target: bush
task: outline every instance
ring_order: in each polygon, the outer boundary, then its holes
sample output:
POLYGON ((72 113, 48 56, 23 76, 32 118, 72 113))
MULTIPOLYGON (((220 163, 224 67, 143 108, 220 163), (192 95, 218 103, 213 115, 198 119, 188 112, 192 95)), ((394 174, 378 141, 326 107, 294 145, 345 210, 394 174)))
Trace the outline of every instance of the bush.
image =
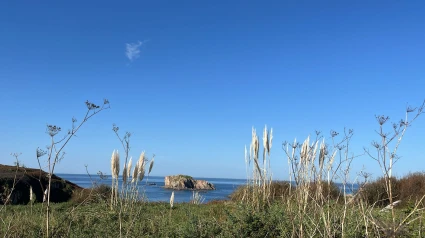
POLYGON ((242 201, 244 197, 244 196, 249 189, 249 186, 247 185, 240 185, 242 186, 238 186, 237 189, 230 194, 229 197, 232 201, 242 201))
POLYGON ((282 207, 278 204, 274 204, 267 208, 260 210, 256 210, 251 207, 244 204, 240 204, 237 208, 230 211, 226 210, 227 217, 227 221, 224 225, 225 230, 221 233, 225 237, 279 237, 283 236, 283 228, 280 224, 285 221, 288 221, 284 215, 282 211, 282 207))
POLYGON ((322 189, 321 194, 317 194, 318 192, 318 183, 313 182, 310 184, 310 188, 309 191, 311 195, 320 195, 318 196, 325 200, 337 200, 341 198, 342 194, 339 188, 336 184, 332 182, 329 184, 326 182, 322 182, 321 185, 322 189))
MULTIPOLYGON (((421 173, 419 172, 417 173, 411 173, 404 177, 399 180, 399 184, 400 198, 401 199, 403 204, 409 204, 415 203, 415 202, 420 200, 425 194, 425 173, 421 173)), ((425 201, 422 201, 421 204, 422 207, 425 207, 425 201)))
POLYGON ((289 197, 290 191, 294 191, 294 187, 293 186, 291 187, 289 182, 283 181, 273 181, 271 184, 270 190, 271 192, 271 197, 274 199, 281 199, 289 197))
MULTIPOLYGON (((328 183, 321 183, 322 188, 322 192, 321 194, 317 194, 318 185, 317 183, 313 182, 309 184, 309 190, 310 198, 314 198, 314 196, 318 195, 322 199, 328 200, 328 199, 332 200, 336 200, 340 198, 342 194, 337 185, 332 182, 329 186, 328 183)), ((290 183, 286 181, 273 181, 270 185, 270 201, 283 200, 289 199, 290 194, 294 194, 296 190, 296 186, 290 186, 290 183)), ((229 196, 232 201, 242 201, 243 197, 249 192, 252 192, 252 186, 244 185, 240 186, 229 196)))
POLYGON ((102 184, 92 188, 86 189, 82 189, 74 192, 71 198, 71 202, 76 203, 89 203, 107 201, 110 199, 111 193, 111 187, 107 185, 102 184))
MULTIPOLYGON (((289 191, 291 187, 289 183, 290 182, 282 181, 273 181, 270 185, 270 199, 273 200, 287 198, 289 194, 289 191)), ((251 186, 253 185, 241 185, 231 194, 229 196, 232 201, 241 201, 248 192, 252 192, 253 187, 251 186)), ((294 187, 292 187, 292 190, 294 190, 294 187)))
MULTIPOLYGON (((360 193, 361 196, 365 202, 369 205, 373 205, 379 207, 384 207, 388 205, 389 203, 389 198, 387 193, 386 188, 385 178, 382 177, 377 179, 376 180, 365 185, 360 193)), ((395 177, 391 178, 392 189, 393 201, 400 199, 399 182, 395 177)))
MULTIPOLYGON (((393 201, 401 200, 401 203, 396 207, 404 207, 409 204, 413 204, 421 199, 425 194, 425 173, 411 173, 406 176, 399 179, 391 178, 392 187, 393 201)), ((365 185, 360 194, 366 203, 370 205, 374 205, 380 207, 384 207, 389 204, 389 200, 388 195, 386 191, 385 179, 381 177, 374 181, 365 185)), ((422 201, 422 206, 425 206, 425 201, 422 201)))

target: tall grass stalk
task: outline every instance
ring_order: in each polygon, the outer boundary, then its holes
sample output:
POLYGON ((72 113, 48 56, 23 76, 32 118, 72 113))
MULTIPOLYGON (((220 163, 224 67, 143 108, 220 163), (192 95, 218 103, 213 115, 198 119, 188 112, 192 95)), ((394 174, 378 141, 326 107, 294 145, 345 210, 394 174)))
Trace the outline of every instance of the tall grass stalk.
POLYGON ((273 140, 272 128, 269 132, 266 125, 263 131, 263 157, 261 162, 259 158, 260 145, 258 136, 257 136, 255 128, 252 128, 252 134, 250 147, 249 152, 249 156, 245 146, 245 161, 247 173, 247 187, 245 191, 242 199, 252 205, 255 209, 259 209, 264 206, 268 206, 270 202, 270 197, 271 193, 270 188, 270 184, 272 180, 272 175, 270 169, 270 153, 272 145, 272 138, 273 140), (248 172, 250 170, 253 172, 251 177, 248 172), (252 168, 251 165, 251 160, 252 162, 252 168))
POLYGON ((173 209, 174 205, 174 195, 175 197, 174 192, 173 190, 172 193, 170 197, 170 209, 173 209))
POLYGON ((70 141, 87 121, 95 115, 106 109, 110 108, 108 99, 104 99, 102 107, 88 101, 85 102, 87 109, 86 113, 84 117, 79 124, 76 124, 77 120, 78 119, 72 118, 72 129, 69 129, 67 134, 63 138, 57 139, 56 135, 57 135, 61 132, 62 128, 58 126, 54 125, 47 125, 46 133, 50 136, 50 142, 48 146, 46 152, 37 149, 37 160, 40 167, 40 178, 43 169, 39 160, 42 155, 47 155, 47 164, 48 182, 46 198, 46 236, 49 237, 50 225, 50 200, 51 196, 52 176, 54 174, 55 166, 64 158, 65 154, 64 150, 66 146, 70 141))
POLYGON ((111 197, 110 205, 111 211, 116 204, 117 206, 118 200, 118 187, 119 167, 120 162, 119 161, 119 154, 118 150, 114 150, 112 154, 111 161, 111 172, 112 176, 111 197))
MULTIPOLYGON (((397 154, 401 142, 405 135, 406 131, 418 117, 424 113, 425 105, 425 99, 419 107, 415 108, 408 106, 406 109, 404 119, 402 119, 397 123, 392 123, 391 130, 387 130, 384 126, 388 124, 390 117, 383 115, 379 115, 375 116, 379 126, 377 133, 379 137, 379 141, 373 141, 372 144, 376 151, 375 153, 370 152, 369 150, 365 148, 365 152, 374 160, 378 163, 384 176, 385 184, 385 189, 389 200, 389 204, 393 204, 395 197, 393 193, 393 165, 401 158, 397 154), (413 114, 413 118, 408 117, 413 114)), ((392 219, 389 231, 392 237, 396 237, 400 230, 409 220, 403 219, 400 222, 393 206, 390 206, 392 219)), ((372 216, 371 218, 376 224, 377 222, 372 216)), ((416 206, 412 214, 417 211, 416 206)), ((410 213, 407 217, 408 218, 412 217, 410 213)))
MULTIPOLYGON (((297 221, 293 225, 298 227, 297 232, 291 235, 298 236, 310 236, 315 232, 320 232, 316 229, 310 230, 305 227, 306 222, 308 223, 305 219, 313 221, 321 221, 314 226, 323 227, 320 233, 326 237, 332 237, 338 232, 344 235, 344 224, 346 220, 346 214, 348 203, 344 203, 342 217, 340 217, 340 222, 339 231, 332 226, 335 218, 331 209, 332 203, 337 202, 341 199, 338 192, 333 191, 334 185, 334 179, 339 179, 343 184, 344 189, 341 196, 345 196, 345 183, 351 162, 354 157, 349 155, 349 140, 354 132, 350 129, 339 142, 335 142, 335 137, 339 134, 331 130, 332 145, 327 145, 323 137, 320 132, 316 132, 316 138, 312 141, 309 135, 301 145, 295 139, 293 145, 284 141, 283 148, 287 158, 289 169, 289 175, 290 187, 295 182, 295 188, 290 190, 289 201, 295 201, 295 207, 288 201, 288 209, 297 216, 297 221), (339 161, 335 166, 334 162, 338 152, 341 156, 339 161), (311 216, 306 216, 303 214, 310 214, 311 216), (347 144, 342 146, 343 142, 347 144)), ((346 202, 348 200, 342 199, 346 202)))
MULTIPOLYGON (((142 181, 145 175, 145 170, 147 158, 145 156, 145 152, 142 152, 140 156, 138 161, 132 171, 132 156, 128 161, 130 149, 130 141, 131 133, 126 131, 124 137, 119 136, 119 127, 114 124, 112 128, 120 142, 124 150, 125 156, 124 167, 122 173, 122 184, 119 198, 118 199, 118 203, 114 206, 118 208, 119 216, 119 221, 120 237, 124 236, 123 235, 123 214, 128 213, 132 214, 132 219, 137 219, 136 214, 140 212, 140 208, 136 210, 136 204, 140 202, 139 187, 139 181, 142 181)), ((153 168, 154 162, 154 155, 150 162, 148 174, 150 174, 153 168)), ((111 206, 112 210, 114 208, 111 206)), ((115 183, 118 185, 118 182, 115 183)))

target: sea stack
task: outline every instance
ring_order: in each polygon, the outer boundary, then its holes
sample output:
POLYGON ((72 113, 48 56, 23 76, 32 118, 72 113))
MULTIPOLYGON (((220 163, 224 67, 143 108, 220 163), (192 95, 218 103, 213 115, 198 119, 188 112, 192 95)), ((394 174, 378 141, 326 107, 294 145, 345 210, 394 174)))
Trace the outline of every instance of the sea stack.
POLYGON ((204 180, 197 180, 193 179, 193 177, 186 175, 172 175, 170 176, 166 176, 165 179, 165 185, 164 187, 169 189, 184 190, 215 190, 215 189, 214 185, 204 180))

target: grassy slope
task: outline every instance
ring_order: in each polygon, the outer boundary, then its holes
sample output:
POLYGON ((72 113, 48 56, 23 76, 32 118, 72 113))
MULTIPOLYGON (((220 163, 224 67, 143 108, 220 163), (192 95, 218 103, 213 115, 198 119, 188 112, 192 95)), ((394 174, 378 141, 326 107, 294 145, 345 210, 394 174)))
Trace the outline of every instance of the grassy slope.
MULTIPOLYGON (((298 220, 286 202, 277 202, 265 210, 256 211, 245 205, 235 202, 217 202, 203 205, 185 204, 177 204, 171 211, 168 203, 140 203, 123 214, 123 237, 288 237, 294 232, 292 224, 298 220)), ((98 203, 78 206, 71 203, 53 204, 52 215, 52 225, 53 237, 119 237, 119 212, 110 210, 107 203, 98 203)), ((2 213, 2 221, 0 229, 0 234, 7 237, 43 237, 45 228, 44 211, 41 204, 37 204, 32 208, 28 206, 8 206, 2 213)), ((348 237, 359 237, 364 235, 364 228, 360 227, 363 218, 354 206, 348 213, 351 222, 346 226, 348 237)), ((321 237, 320 232, 321 227, 320 218, 315 216, 312 212, 304 215, 313 219, 303 221, 316 237, 321 237), (318 229, 314 231, 316 224, 318 229)), ((420 220, 405 228, 405 237, 417 237, 420 231, 424 235, 425 229, 420 220)), ((338 218, 342 207, 335 205, 329 209, 330 215, 335 217, 334 229, 338 230, 339 223, 338 218)), ((372 211, 384 221, 388 218, 389 213, 380 213, 376 210, 372 211)), ((403 213, 400 209, 398 212, 403 213)))

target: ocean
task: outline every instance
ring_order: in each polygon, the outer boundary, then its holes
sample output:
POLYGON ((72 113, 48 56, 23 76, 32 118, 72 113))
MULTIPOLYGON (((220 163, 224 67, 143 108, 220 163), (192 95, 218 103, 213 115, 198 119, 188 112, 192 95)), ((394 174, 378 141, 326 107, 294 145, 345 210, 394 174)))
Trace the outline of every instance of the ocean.
MULTIPOLYGON (((194 179, 200 179, 205 180, 211 183, 215 186, 216 190, 199 191, 199 194, 205 199, 204 203, 212 200, 224 200, 229 199, 229 196, 237 187, 246 183, 246 179, 235 179, 213 178, 200 178, 194 177, 194 179)), ((144 193, 148 201, 162 201, 169 202, 171 194, 173 190, 163 188, 164 184, 164 177, 160 176, 146 176, 141 183, 139 181, 139 191, 144 193), (156 185, 148 185, 153 183, 156 185)), ((92 188, 94 183, 101 184, 105 184, 111 186, 112 181, 110 176, 108 176, 104 179, 100 179, 99 175, 75 174, 56 174, 57 176, 76 184, 84 188, 92 188)), ((193 191, 189 190, 174 190, 175 195, 174 202, 188 202, 192 199, 193 191)))
MULTIPOLYGON (((237 179, 215 178, 200 178, 194 177, 194 179, 200 179, 205 180, 211 183, 215 186, 216 190, 211 190, 199 191, 199 194, 204 198, 204 202, 215 200, 225 200, 229 199, 229 196, 238 186, 246 184, 246 179, 237 179)), ((142 182, 139 182, 139 191, 144 193, 148 201, 160 201, 169 202, 171 194, 173 190, 163 188, 164 184, 164 176, 146 176, 142 182)), ((110 186, 112 182, 111 176, 105 176, 107 177, 102 179, 97 175, 77 174, 56 174, 57 176, 76 184, 84 188, 88 188, 93 187, 94 184, 105 184, 110 186)), ((181 202, 188 202, 192 199, 193 191, 189 190, 174 190, 175 195, 174 202, 178 203, 181 202)), ((346 193, 349 194, 358 189, 358 186, 354 184, 346 187, 346 193)), ((341 191, 343 188, 342 184, 337 184, 341 191)))

